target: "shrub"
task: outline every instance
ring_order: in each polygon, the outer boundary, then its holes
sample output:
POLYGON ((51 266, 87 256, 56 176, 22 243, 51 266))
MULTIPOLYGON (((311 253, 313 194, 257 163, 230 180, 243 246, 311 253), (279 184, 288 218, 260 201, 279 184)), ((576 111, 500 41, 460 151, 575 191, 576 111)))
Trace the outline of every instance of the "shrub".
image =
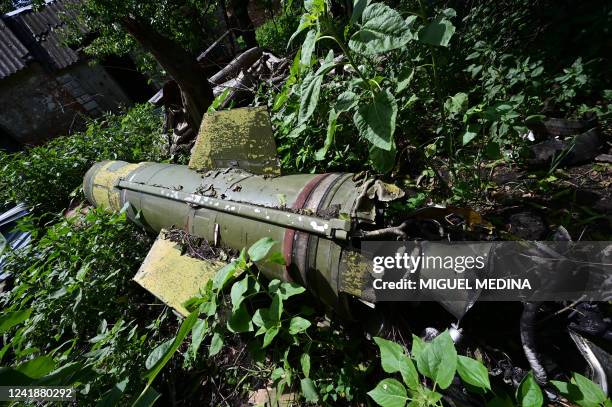
POLYGON ((283 12, 283 13, 267 21, 256 29, 256 38, 258 43, 261 47, 266 48, 278 55, 285 55, 287 52, 287 48, 288 40, 299 25, 299 14, 292 12, 283 12))
POLYGON ((85 173, 91 165, 98 161, 109 159, 135 162, 144 161, 158 161, 163 158, 162 148, 161 117, 151 105, 144 104, 133 107, 123 115, 111 114, 90 122, 85 131, 68 136, 56 138, 43 145, 12 154, 0 152, 0 190, 4 192, 0 197, 0 204, 25 202, 35 207, 40 212, 57 212, 63 209, 69 204, 71 197, 78 193, 85 173))

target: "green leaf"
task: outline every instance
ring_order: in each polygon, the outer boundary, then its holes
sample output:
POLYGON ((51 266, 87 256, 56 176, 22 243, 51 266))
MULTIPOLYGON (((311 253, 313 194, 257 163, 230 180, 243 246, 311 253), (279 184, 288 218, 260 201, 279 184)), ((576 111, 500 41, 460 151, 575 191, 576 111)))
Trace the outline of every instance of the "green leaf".
POLYGON ((238 269, 238 261, 233 261, 221 268, 215 275, 213 279, 213 289, 220 291, 224 288, 227 283, 234 275, 238 269))
POLYGON ((314 112, 319 100, 321 86, 323 79, 323 75, 314 75, 313 73, 309 73, 305 78, 301 86, 301 92, 300 105, 298 113, 298 124, 302 124, 306 122, 314 112))
POLYGON ((26 386, 31 385, 34 381, 34 379, 29 377, 22 373, 12 368, 8 367, 0 367, 0 382, 4 386, 26 386))
POLYGON ((381 149, 371 144, 369 146, 369 157, 375 169, 379 172, 385 174, 392 170, 395 166, 396 153, 395 142, 392 149, 388 151, 381 149))
POLYGON ((248 254, 251 261, 256 262, 261 260, 265 258, 270 250, 277 242, 270 238, 266 237, 259 240, 252 245, 248 250, 248 254))
POLYGON ((314 403, 318 403, 319 397, 314 385, 314 384, 310 378, 305 378, 300 381, 302 394, 307 402, 314 403))
POLYGON ((162 395, 153 388, 154 387, 147 386, 136 401, 132 405, 132 407, 148 407, 153 406, 156 402, 162 395))
POLYGON ((419 40, 424 43, 437 46, 447 47, 451 39, 455 32, 455 27, 450 21, 444 18, 440 18, 431 22, 420 31, 419 36, 419 40))
POLYGON ((445 331, 430 342, 421 350, 416 358, 419 372, 435 381, 440 389, 445 389, 451 384, 456 371, 457 361, 457 354, 452 339, 447 331, 445 331))
POLYGON ((189 315, 182 323, 176 336, 172 344, 165 352, 160 359, 158 359, 154 365, 148 370, 144 376, 144 378, 148 379, 147 383, 147 387, 150 386, 153 381, 167 363, 172 357, 187 335, 191 330, 198 318, 199 310, 196 310, 189 315))
POLYGON ((286 264, 283 254, 279 252, 273 252, 267 257, 266 262, 285 266, 286 264))
POLYGON ((381 356, 381 364, 384 371, 390 373, 400 372, 405 383, 409 388, 414 389, 420 387, 417 371, 411 359, 406 354, 403 347, 396 343, 379 337, 375 337, 374 340, 377 344, 380 350, 381 356))
POLYGON ((0 315, 0 334, 5 333, 13 327, 27 320, 30 316, 32 310, 28 308, 23 310, 4 312, 0 315))
POLYGON ((398 381, 391 378, 381 380, 376 387, 367 393, 378 405, 385 407, 404 407, 408 399, 405 387, 398 381))
POLYGON ((313 26, 313 22, 308 14, 303 14, 301 17, 299 26, 298 27, 295 32, 291 35, 290 39, 288 40, 287 47, 288 48, 296 37, 302 32, 307 29, 313 26))
POLYGON ((445 110, 449 113, 453 115, 460 113, 467 109, 468 99, 468 94, 460 92, 453 96, 448 98, 444 104, 445 110))
POLYGON ((411 354, 414 359, 418 358, 422 351, 427 345, 421 338, 413 334, 412 337, 413 342, 412 343, 411 354))
POLYGON ((471 142, 474 138, 478 136, 479 128, 479 126, 474 124, 470 124, 463 135, 462 139, 462 143, 464 146, 471 142))
POLYGON ((21 364, 15 368, 19 372, 31 378, 36 379, 40 378, 46 375, 54 370, 56 365, 52 357, 45 355, 28 361, 21 364))
POLYGON ((207 321, 202 319, 198 319, 195 323, 192 329, 191 338, 191 342, 188 349, 188 352, 192 360, 195 360, 197 353, 204 338, 208 330, 208 325, 207 321))
POLYGON ((223 342, 223 337, 218 332, 214 332, 209 349, 209 357, 215 356, 222 349, 224 341, 223 342))
POLYGON ((303 67, 310 67, 311 65, 312 56, 318 36, 318 30, 310 30, 307 34, 305 39, 301 47, 301 56, 300 65, 303 67))
POLYGON ((172 346, 174 342, 175 338, 171 338, 163 342, 155 348, 153 350, 148 356, 145 362, 145 368, 148 370, 153 368, 164 356, 172 346))
POLYGON ((543 397, 542 392, 534 377, 532 372, 529 372, 524 378, 520 384, 516 395, 517 400, 522 407, 538 407, 542 406, 543 402, 543 397))
POLYGON ((230 331, 234 333, 238 333, 249 332, 253 330, 253 325, 251 321, 251 316, 248 312, 246 308, 245 304, 241 304, 237 311, 233 312, 230 318, 227 323, 227 326, 230 331))
POLYGON ((372 55, 388 51, 402 47, 406 44, 413 38, 410 27, 397 11, 382 3, 374 3, 367 6, 362 13, 362 26, 351 38, 349 42, 349 47, 355 52, 368 55, 372 55))
POLYGON ((268 288, 268 292, 271 294, 278 294, 281 300, 285 300, 295 295, 298 295, 305 292, 305 288, 296 283, 290 282, 282 282, 278 279, 274 279, 269 283, 268 288))
POLYGON ((337 112, 339 114, 350 110, 357 105, 359 99, 358 95, 351 91, 345 91, 339 95, 335 105, 335 109, 337 112))
POLYGON ((318 161, 324 160, 327 153, 329 149, 333 142, 336 129, 336 122, 337 116, 336 111, 332 108, 329 112, 327 131, 326 138, 324 146, 315 153, 315 159, 318 161))
POLYGON ((572 400, 582 407, 594 407, 602 404, 607 398, 602 389, 596 384, 584 376, 577 373, 573 373, 572 378, 572 383, 576 385, 581 393, 581 399, 572 400))
POLYGON ((353 120, 359 131, 360 135, 366 139, 375 146, 386 151, 391 151, 394 146, 393 135, 395 130, 397 111, 398 110, 396 100, 389 90, 386 89, 377 93, 372 102, 362 105, 354 115, 353 120))
POLYGON ((292 336, 293 335, 300 333, 304 331, 309 327, 311 326, 311 322, 301 317, 297 316, 291 319, 289 328, 289 332, 292 336))
POLYGON ((267 329, 264 336, 262 348, 265 348, 270 345, 273 340, 279 332, 280 328, 280 326, 276 325, 278 326, 273 326, 267 329))
POLYGON ((350 21, 353 24, 357 23, 361 18, 364 10, 368 4, 370 0, 354 0, 353 3, 353 10, 350 21))
POLYGON ((300 362, 302 370, 303 373, 305 377, 309 377, 311 362, 310 357, 308 353, 303 353, 300 358, 300 362))
POLYGON ((113 407, 119 405, 119 401, 124 393, 130 378, 126 378, 120 382, 115 384, 111 389, 104 393, 99 401, 97 402, 96 407, 113 407))
POLYGON ((457 371, 464 383, 467 383, 476 387, 489 390, 491 389, 487 368, 480 362, 474 359, 460 355, 458 356, 457 371))
POLYGON ((399 93, 409 86, 409 85, 412 81, 414 77, 415 72, 415 68, 411 68, 413 69, 406 69, 400 73, 396 89, 396 93, 399 93))
POLYGON ((233 284, 231 290, 230 294, 232 305, 232 311, 235 312, 239 308, 242 303, 244 299, 244 294, 247 292, 249 284, 249 279, 247 275, 245 277, 238 281, 233 284))

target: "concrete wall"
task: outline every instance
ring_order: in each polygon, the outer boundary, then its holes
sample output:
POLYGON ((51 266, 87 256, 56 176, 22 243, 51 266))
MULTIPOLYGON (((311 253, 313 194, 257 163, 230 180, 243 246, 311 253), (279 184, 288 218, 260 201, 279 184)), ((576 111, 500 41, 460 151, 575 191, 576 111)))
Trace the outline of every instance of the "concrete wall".
POLYGON ((130 100, 103 68, 98 66, 89 66, 85 60, 52 74, 44 70, 36 61, 23 70, 0 81, 0 128, 16 141, 22 144, 38 144, 49 138, 67 134, 83 125, 86 116, 96 117, 107 111, 114 111, 121 105, 130 105, 130 100))

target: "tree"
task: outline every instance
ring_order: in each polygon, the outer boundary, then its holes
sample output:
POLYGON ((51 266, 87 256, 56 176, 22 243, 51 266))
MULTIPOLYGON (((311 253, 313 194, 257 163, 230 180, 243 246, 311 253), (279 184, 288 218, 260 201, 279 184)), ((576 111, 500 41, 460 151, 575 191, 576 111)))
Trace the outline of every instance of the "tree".
POLYGON ((189 124, 195 129, 199 128, 202 116, 213 100, 213 92, 204 69, 197 62, 195 56, 201 49, 205 39, 211 34, 218 23, 213 15, 216 5, 215 1, 195 0, 83 0, 73 2, 74 9, 78 16, 72 27, 73 40, 88 35, 77 28, 84 25, 96 34, 95 38, 86 48, 87 53, 97 56, 108 54, 123 54, 133 51, 135 47, 139 47, 153 56, 157 62, 177 83, 180 89, 189 124))

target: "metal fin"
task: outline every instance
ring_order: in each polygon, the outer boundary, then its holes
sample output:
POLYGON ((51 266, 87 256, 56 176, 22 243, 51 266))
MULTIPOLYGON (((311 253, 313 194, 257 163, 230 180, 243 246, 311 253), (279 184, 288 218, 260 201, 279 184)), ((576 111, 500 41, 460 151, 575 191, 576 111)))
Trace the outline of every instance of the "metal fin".
POLYGON ((233 167, 240 168, 254 174, 276 176, 280 175, 280 163, 276 153, 276 146, 273 135, 269 116, 266 107, 248 107, 222 111, 205 113, 197 138, 191 153, 189 167, 197 171, 233 167))
POLYGON ((227 263, 219 261, 201 260, 181 254, 181 250, 178 244, 165 238, 166 231, 162 230, 134 278, 136 282, 152 294, 184 316, 188 316, 188 310, 182 305, 188 300, 198 294, 200 288, 205 285, 208 280, 213 278, 217 271, 227 263))

